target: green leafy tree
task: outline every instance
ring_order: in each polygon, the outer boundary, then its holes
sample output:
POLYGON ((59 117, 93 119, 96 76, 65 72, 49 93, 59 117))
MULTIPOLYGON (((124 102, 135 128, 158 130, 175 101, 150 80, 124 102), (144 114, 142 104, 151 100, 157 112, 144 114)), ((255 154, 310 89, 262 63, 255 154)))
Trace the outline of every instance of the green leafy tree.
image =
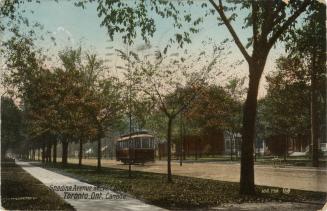
POLYGON ((302 64, 297 60, 292 60, 285 58, 278 59, 278 71, 267 76, 268 87, 267 94, 261 102, 258 127, 259 125, 263 131, 259 131, 258 135, 264 136, 265 138, 272 137, 277 135, 285 137, 284 150, 284 159, 286 160, 288 153, 288 140, 291 138, 296 138, 307 134, 309 126, 309 106, 310 104, 309 99, 310 93, 308 84, 305 81, 299 80, 305 76, 299 72, 302 64))
POLYGON ((14 151, 21 145, 23 140, 23 136, 22 131, 23 133, 22 111, 17 107, 12 99, 8 97, 2 96, 1 99, 1 155, 3 159, 6 155, 6 154, 9 148, 10 149, 14 152, 18 151, 14 151))
POLYGON ((326 5, 322 4, 317 1, 315 1, 309 9, 310 13, 303 23, 303 28, 297 30, 293 32, 287 42, 288 57, 300 59, 304 69, 306 70, 302 72, 306 75, 305 79, 310 85, 310 94, 311 102, 310 100, 311 112, 311 139, 312 165, 318 168, 319 162, 319 144, 318 146, 319 133, 321 122, 326 122, 321 117, 325 116, 325 107, 326 97, 325 93, 326 75, 326 26, 326 5))
POLYGON ((240 126, 241 120, 240 116, 241 110, 241 105, 238 99, 234 99, 227 91, 227 89, 216 85, 212 85, 203 89, 201 93, 192 104, 192 106, 185 112, 185 116, 189 129, 193 134, 197 133, 201 135, 207 131, 205 130, 219 129, 223 131, 227 131, 232 137, 232 139, 236 137, 237 133, 239 133, 241 128, 240 126))
MULTIPOLYGON (((105 132, 119 120, 122 107, 120 84, 117 79, 111 77, 103 78, 100 77, 104 69, 103 62, 97 58, 96 54, 86 54, 86 61, 83 62, 81 49, 71 50, 73 49, 68 49, 63 52, 60 55, 65 71, 59 71, 58 73, 61 78, 61 86, 60 95, 63 98, 58 102, 61 105, 60 110, 63 115, 62 117, 65 134, 64 136, 69 137, 73 140, 80 140, 80 150, 79 160, 81 165, 81 156, 83 139, 88 138, 91 140, 97 141, 98 161, 97 167, 100 171, 101 165, 101 139, 105 137, 105 132)), ((66 141, 62 144, 65 145, 66 141)))
MULTIPOLYGON (((209 0, 210 2, 218 13, 224 24, 228 29, 241 52, 248 63, 249 67, 249 83, 246 100, 244 104, 243 113, 242 148, 241 166, 240 189, 240 194, 251 194, 255 193, 254 184, 253 145, 255 136, 255 124, 257 104, 257 99, 259 83, 263 72, 268 55, 271 49, 277 41, 277 40, 281 38, 287 29, 289 29, 291 25, 294 25, 295 21, 306 9, 313 1, 305 0, 301 2, 297 1, 289 1, 288 3, 283 1, 249 1, 241 2, 243 9, 249 9, 249 14, 245 19, 245 26, 252 28, 253 33, 247 46, 252 46, 252 55, 249 54, 244 46, 241 42, 239 37, 230 22, 235 18, 235 14, 228 18, 225 12, 226 10, 221 0, 217 3, 213 0, 209 0)), ((229 8, 233 10, 233 6, 229 8)))
POLYGON ((49 93, 45 93, 50 89, 43 89, 47 81, 51 76, 50 72, 43 67, 43 59, 40 55, 33 42, 33 39, 29 36, 16 36, 1 44, 7 49, 3 55, 6 60, 5 60, 8 71, 5 73, 3 82, 8 92, 21 100, 23 111, 27 114, 25 119, 32 119, 31 124, 27 124, 27 135, 31 138, 42 134, 49 131, 49 128, 45 129, 48 126, 45 120, 52 112, 47 113, 45 109, 43 109, 45 98, 49 97, 49 93))
POLYGON ((98 143, 98 162, 97 166, 100 171, 101 165, 101 139, 104 138, 106 130, 110 128, 115 128, 122 118, 124 108, 123 97, 121 87, 121 83, 115 78, 108 78, 100 82, 99 89, 95 96, 97 96, 93 100, 97 100, 97 103, 90 104, 85 107, 93 119, 97 130, 97 134, 96 139, 98 143))
MULTIPOLYGON (((165 115, 167 124, 166 128, 167 130, 166 134, 167 146, 167 178, 168 182, 172 182, 171 163, 171 154, 173 123, 177 116, 191 105, 193 101, 200 92, 203 86, 206 82, 214 66, 220 61, 221 49, 215 47, 214 51, 214 55, 211 62, 207 66, 199 67, 199 71, 194 71, 190 70, 190 63, 184 62, 187 60, 182 57, 180 60, 174 58, 167 63, 165 62, 165 58, 160 51, 155 52, 153 60, 140 61, 138 66, 136 66, 135 71, 138 78, 138 89, 145 100, 146 101, 151 101, 152 107, 155 111, 160 111, 165 115)), ((200 53, 199 57, 193 62, 199 62, 205 55, 200 53)))
POLYGON ((67 48, 59 53, 59 57, 62 63, 62 68, 57 68, 55 71, 57 78, 56 95, 56 110, 58 113, 58 131, 60 135, 61 139, 62 147, 62 163, 65 164, 67 163, 68 155, 68 146, 70 142, 74 142, 80 140, 81 136, 89 137, 84 133, 88 131, 86 127, 90 120, 83 110, 84 101, 83 100, 88 90, 85 88, 84 77, 82 73, 83 69, 82 60, 82 53, 81 48, 77 49, 71 49, 67 48))

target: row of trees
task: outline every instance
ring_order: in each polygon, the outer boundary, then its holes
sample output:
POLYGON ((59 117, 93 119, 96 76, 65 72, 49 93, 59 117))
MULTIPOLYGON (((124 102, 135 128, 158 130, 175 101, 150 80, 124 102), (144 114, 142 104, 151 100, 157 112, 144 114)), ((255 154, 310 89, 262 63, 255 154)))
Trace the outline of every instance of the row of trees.
POLYGON ((57 141, 60 141, 62 145, 62 162, 67 164, 67 152, 69 142, 80 142, 80 165, 82 156, 82 146, 85 141, 97 141, 99 153, 98 167, 101 168, 101 140, 104 136, 106 130, 110 127, 114 127, 116 122, 120 119, 124 107, 121 103, 123 95, 120 84, 116 78, 110 77, 102 77, 103 66, 101 60, 98 59, 95 54, 87 54, 83 55, 81 49, 67 49, 59 53, 59 57, 61 62, 61 66, 48 68, 44 59, 40 57, 40 53, 35 51, 33 44, 28 37, 22 36, 21 39, 14 38, 6 43, 7 51, 6 50, 7 66, 10 71, 7 75, 6 80, 7 88, 15 91, 16 95, 21 101, 24 118, 26 122, 26 131, 31 147, 43 149, 43 159, 51 160, 51 149, 53 149, 53 161, 56 162, 56 151, 57 141))
POLYGON ((98 163, 98 168, 101 169, 101 140, 107 130, 119 130, 119 126, 126 125, 126 117, 138 122, 140 128, 148 128, 157 132, 156 128, 164 122, 166 131, 162 133, 166 139, 168 152, 167 163, 168 181, 172 181, 171 164, 171 146, 174 123, 178 115, 183 115, 188 122, 188 126, 194 132, 204 128, 214 128, 229 129, 232 134, 240 132, 240 117, 241 103, 238 98, 242 94, 236 89, 243 84, 244 80, 240 81, 233 79, 225 88, 208 84, 212 76, 221 74, 221 64, 226 58, 226 40, 218 45, 213 43, 211 52, 201 51, 198 55, 176 54, 169 56, 159 51, 153 51, 152 55, 142 57, 135 52, 116 50, 125 65, 115 67, 123 72, 118 78, 110 77, 111 71, 93 54, 83 54, 81 49, 67 49, 59 53, 60 66, 47 67, 47 60, 43 56, 41 51, 36 51, 32 39, 23 35, 14 37, 5 44, 8 71, 6 84, 13 90, 22 101, 22 108, 26 117, 28 137, 32 152, 36 148, 41 148, 43 153, 42 160, 51 161, 51 150, 53 150, 53 162, 56 162, 58 140, 62 146, 62 162, 67 164, 67 155, 68 143, 79 142, 79 165, 82 161, 83 144, 87 141, 97 141, 98 163), (161 118, 156 120, 158 113, 161 118))
MULTIPOLYGON (((317 118, 316 106, 317 98, 316 91, 317 78, 315 73, 317 64, 323 63, 313 50, 322 44, 315 42, 315 47, 302 49, 303 45, 297 38, 308 38, 307 34, 299 32, 304 36, 291 36, 296 30, 296 19, 305 12, 309 20, 317 16, 324 16, 325 6, 314 0, 264 1, 257 0, 245 1, 233 1, 211 0, 207 2, 185 1, 136 1, 122 2, 114 0, 97 0, 97 10, 102 21, 101 25, 107 28, 109 36, 113 39, 115 33, 121 33, 123 40, 130 45, 138 34, 146 41, 153 36, 156 30, 156 22, 153 17, 153 13, 173 21, 176 33, 167 46, 157 58, 155 63, 143 63, 140 67, 148 78, 152 77, 152 70, 156 70, 162 59, 171 45, 176 44, 182 47, 191 42, 191 35, 199 32, 203 22, 207 16, 212 15, 217 17, 219 25, 225 25, 248 65, 249 81, 246 99, 243 107, 241 175, 240 186, 240 194, 253 194, 255 190, 254 185, 253 146, 255 135, 255 125, 257 109, 257 96, 261 77, 270 51, 278 40, 291 42, 290 48, 293 54, 303 58, 303 53, 310 53, 311 68, 312 72, 311 107, 313 155, 317 150, 316 122, 317 118), (236 18, 239 10, 248 11, 244 18, 244 28, 251 28, 253 32, 250 36, 246 45, 243 44, 237 31, 233 28, 232 23, 236 18), (184 7, 193 7, 203 12, 195 16, 188 10, 180 9, 184 7), (252 51, 251 55, 248 51, 252 51)), ((155 87, 154 92, 147 93, 151 100, 158 103, 157 108, 165 113, 168 120, 167 138, 169 143, 170 137, 169 126, 180 111, 187 107, 189 100, 184 100, 185 105, 181 105, 177 110, 167 108, 166 103, 175 103, 170 100, 164 100, 159 88, 155 87)), ((20 1, 5 1, 4 9, 1 9, 5 16, 9 16, 15 19, 14 13, 15 5, 20 1)), ((84 1, 78 0, 74 4, 84 7, 86 2, 95 2, 95 0, 84 1)), ((316 30, 315 21, 308 25, 308 31, 316 30)), ((319 36, 325 36, 324 25, 319 32, 319 36)), ((168 172, 171 170, 168 160, 168 172)), ((176 75, 168 71, 168 75, 176 75)), ((100 128, 96 134, 100 134, 100 128)), ((198 88, 194 85, 190 87, 198 88)))
POLYGON ((83 144, 87 141, 96 141, 98 146, 98 168, 101 168, 101 140, 109 130, 119 130, 121 126, 126 126, 126 117, 132 118, 139 123, 139 127, 144 127, 155 130, 146 122, 158 113, 164 117, 168 152, 168 180, 171 181, 171 147, 173 123, 177 116, 183 113, 195 127, 202 127, 199 122, 207 122, 207 127, 225 127, 221 119, 234 114, 229 112, 227 108, 233 108, 233 103, 237 101, 221 88, 215 85, 209 86, 207 82, 211 75, 220 73, 219 65, 225 58, 223 44, 214 46, 210 56, 207 52, 202 52, 197 56, 182 55, 183 57, 176 56, 168 57, 155 50, 151 58, 147 57, 142 58, 134 52, 117 51, 118 55, 125 61, 125 66, 116 67, 125 73, 117 78, 110 76, 112 72, 105 67, 103 63, 95 54, 83 53, 81 49, 69 49, 59 52, 60 65, 55 66, 47 65, 47 58, 42 55, 42 51, 36 51, 31 38, 22 35, 20 38, 16 36, 5 43, 6 50, 5 52, 6 64, 8 68, 5 83, 9 92, 21 100, 21 106, 26 124, 26 132, 31 151, 42 148, 43 160, 56 162, 56 152, 58 141, 62 146, 62 162, 67 164, 67 157, 68 143, 79 142, 80 146, 79 155, 79 164, 82 163, 83 144), (208 121, 207 118, 218 106, 221 112, 208 121), (194 61, 194 65, 190 65, 190 60, 194 61), (210 102, 215 98, 215 103, 210 102), (194 66, 199 68, 194 70, 194 66))

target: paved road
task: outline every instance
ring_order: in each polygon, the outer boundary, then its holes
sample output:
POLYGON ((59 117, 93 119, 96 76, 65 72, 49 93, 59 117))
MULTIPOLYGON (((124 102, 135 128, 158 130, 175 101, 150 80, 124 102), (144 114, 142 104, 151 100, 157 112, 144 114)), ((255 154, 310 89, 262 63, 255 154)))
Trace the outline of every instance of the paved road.
MULTIPOLYGON (((259 165, 255 165, 255 184, 269 186, 303 190, 327 192, 327 169, 320 169, 304 167, 278 167, 259 165)), ((219 162, 201 163, 185 163, 180 167, 178 163, 174 162, 172 164, 172 171, 174 175, 188 176, 193 177, 218 180, 235 182, 239 182, 240 169, 240 165, 236 163, 223 163, 219 162)), ((162 161, 157 161, 154 163, 148 163, 143 166, 141 165, 136 165, 132 166, 132 169, 140 171, 163 173, 167 172, 166 162, 162 161)), ((102 166, 124 169, 128 169, 128 166, 112 160, 102 160, 102 166)), ((82 163, 89 165, 96 165, 96 159, 85 159, 82 163)), ((78 163, 78 159, 70 159, 69 162, 78 163)))
POLYGON ((49 187, 55 189, 55 192, 63 198, 70 204, 75 207, 79 211, 86 211, 95 210, 99 211, 104 210, 121 211, 125 210, 148 211, 158 211, 164 209, 158 207, 146 204, 138 200, 129 197, 123 198, 125 197, 109 190, 95 190, 93 189, 95 186, 48 170, 38 167, 32 165, 26 162, 16 161, 17 164, 34 177, 49 187), (84 190, 76 191, 67 191, 71 187, 85 188, 84 190), (87 198, 83 199, 87 193, 87 198), (66 193, 66 199, 64 197, 66 193), (78 199, 74 199, 75 196, 78 199), (97 200, 96 197, 100 197, 97 200), (94 199, 91 198, 93 195, 94 199), (92 190, 85 190, 90 189, 92 190))

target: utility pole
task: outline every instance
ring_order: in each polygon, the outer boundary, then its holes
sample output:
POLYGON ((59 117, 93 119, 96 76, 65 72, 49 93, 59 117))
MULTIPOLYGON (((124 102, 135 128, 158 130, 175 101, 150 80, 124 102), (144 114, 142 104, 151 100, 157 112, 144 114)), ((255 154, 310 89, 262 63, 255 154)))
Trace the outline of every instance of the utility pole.
POLYGON ((180 153, 179 151, 180 162, 180 166, 182 166, 183 158, 183 150, 184 152, 183 145, 184 136, 183 131, 183 120, 182 113, 184 112, 181 112, 180 115, 180 151, 179 149, 180 153))
MULTIPOLYGON (((129 154, 128 152, 129 156, 129 178, 131 178, 131 153, 132 131, 132 101, 131 97, 132 93, 132 75, 130 65, 130 60, 128 60, 128 66, 129 84, 129 150, 128 148, 129 154)), ((130 57, 130 53, 129 44, 127 47, 127 54, 128 58, 130 57)))

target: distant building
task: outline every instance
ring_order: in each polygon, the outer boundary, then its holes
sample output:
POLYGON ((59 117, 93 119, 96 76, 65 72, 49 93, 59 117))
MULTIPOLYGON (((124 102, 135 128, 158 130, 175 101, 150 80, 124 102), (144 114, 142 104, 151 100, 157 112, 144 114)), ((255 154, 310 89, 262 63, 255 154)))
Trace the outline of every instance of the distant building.
POLYGON ((233 156, 234 155, 240 156, 241 148, 241 141, 242 137, 240 133, 231 133, 226 131, 225 133, 224 131, 224 154, 226 154, 230 155, 232 151, 233 156))
MULTIPOLYGON (((224 154, 224 135, 222 130, 218 129, 207 129, 199 135, 194 135, 190 134, 183 137, 182 145, 180 144, 180 139, 172 140, 171 151, 173 156, 179 157, 182 152, 184 157, 187 156, 202 157, 200 156, 215 155, 224 154), (181 146, 182 146, 182 150, 181 151, 181 146)), ((159 158, 167 156, 167 144, 166 140, 162 140, 162 141, 158 143, 157 154, 159 158)))
MULTIPOLYGON (((201 157, 203 155, 215 155, 224 154, 224 145, 225 147, 224 138, 224 134, 222 130, 212 128, 214 129, 206 129, 200 134, 202 135, 188 135, 184 137, 183 145, 183 149, 185 156, 197 156, 201 157)), ((179 148, 181 147, 177 144, 176 147, 176 152, 178 153, 180 152, 179 148)))

